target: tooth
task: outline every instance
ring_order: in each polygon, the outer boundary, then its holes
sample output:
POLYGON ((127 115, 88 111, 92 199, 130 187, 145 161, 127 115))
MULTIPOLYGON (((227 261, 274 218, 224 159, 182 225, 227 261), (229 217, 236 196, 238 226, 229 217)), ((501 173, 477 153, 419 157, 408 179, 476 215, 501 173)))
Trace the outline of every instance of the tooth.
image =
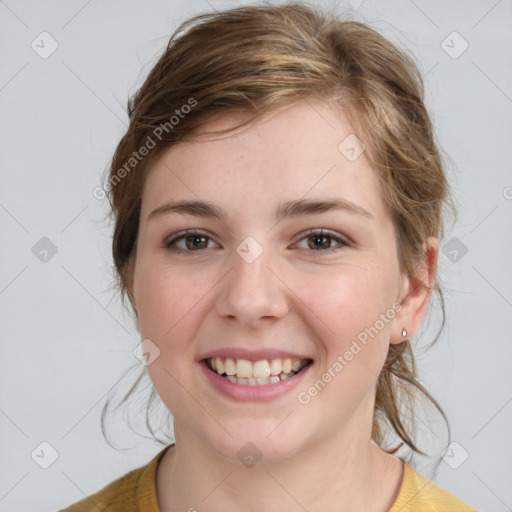
POLYGON ((285 373, 290 373, 292 368, 292 362, 290 358, 285 358, 284 360, 283 358, 282 371, 285 373))
POLYGON ((301 360, 297 360, 299 359, 292 361, 292 370, 297 371, 298 371, 301 365, 301 360))
POLYGON ((264 377, 259 377, 241 378, 234 376, 230 376, 228 375, 224 377, 231 382, 243 385, 254 385, 252 386, 263 385, 274 384, 286 379, 291 376, 283 373, 281 378, 276 376, 264 377))
POLYGON ((224 364, 222 358, 218 357, 215 358, 216 372, 220 375, 224 373, 225 369, 224 368, 224 364))
POLYGON ((254 363, 253 368, 253 376, 256 377, 268 377, 270 374, 270 368, 267 360, 262 360, 254 363))
POLYGON ((253 373, 252 364, 249 360, 242 359, 238 359, 236 363, 236 371, 237 377, 248 378, 248 377, 252 377, 253 373))
POLYGON ((279 359, 272 359, 270 362, 270 371, 271 375, 276 376, 278 376, 282 371, 282 367, 281 360, 279 359))
POLYGON ((230 376, 232 376, 236 374, 236 365, 235 361, 231 358, 226 358, 225 365, 225 373, 230 376))
POLYGON ((213 370, 216 371, 216 362, 215 358, 211 358, 210 360, 210 364, 213 370))
POLYGON ((287 378, 287 374, 283 373, 281 373, 279 377, 281 381, 282 380, 285 380, 287 378))

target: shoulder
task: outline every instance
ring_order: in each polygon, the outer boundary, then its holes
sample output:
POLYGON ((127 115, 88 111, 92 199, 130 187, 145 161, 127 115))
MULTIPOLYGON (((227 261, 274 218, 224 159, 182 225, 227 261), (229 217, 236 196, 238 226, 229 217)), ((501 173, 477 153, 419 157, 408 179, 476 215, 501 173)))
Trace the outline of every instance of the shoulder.
POLYGON ((402 483, 398 495, 389 512, 415 512, 419 510, 423 512, 477 512, 477 510, 464 503, 456 497, 416 471, 407 463, 403 460, 404 471, 402 483))
POLYGON ((156 491, 156 470, 159 462, 168 448, 167 446, 145 465, 134 469, 110 483, 100 490, 58 512, 95 512, 99 510, 107 512, 135 512, 141 510, 148 512, 159 512, 156 491))

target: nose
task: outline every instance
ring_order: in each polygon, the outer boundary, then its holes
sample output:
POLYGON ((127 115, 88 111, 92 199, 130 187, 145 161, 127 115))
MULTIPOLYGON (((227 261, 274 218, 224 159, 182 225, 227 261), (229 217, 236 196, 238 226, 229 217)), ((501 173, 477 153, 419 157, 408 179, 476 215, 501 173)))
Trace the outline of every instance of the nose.
POLYGON ((233 323, 239 322, 241 326, 254 329, 262 324, 271 323, 285 316, 288 310, 286 295, 287 288, 273 267, 277 267, 265 249, 254 261, 248 262, 235 251, 231 259, 232 267, 225 279, 220 282, 222 289, 217 298, 216 305, 217 315, 233 323))

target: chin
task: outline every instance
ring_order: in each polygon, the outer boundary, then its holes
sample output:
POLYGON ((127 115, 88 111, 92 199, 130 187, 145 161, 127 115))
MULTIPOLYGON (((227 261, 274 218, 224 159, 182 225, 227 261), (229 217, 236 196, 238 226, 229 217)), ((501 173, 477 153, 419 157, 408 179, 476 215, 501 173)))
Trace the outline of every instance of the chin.
POLYGON ((298 429, 293 428, 290 419, 282 420, 285 415, 281 418, 252 419, 241 419, 224 424, 225 428, 231 433, 232 437, 225 432, 213 436, 211 432, 203 434, 202 438, 216 453, 232 462, 237 462, 250 468, 255 464, 273 464, 285 461, 297 454, 307 443, 304 434, 304 428, 298 429))

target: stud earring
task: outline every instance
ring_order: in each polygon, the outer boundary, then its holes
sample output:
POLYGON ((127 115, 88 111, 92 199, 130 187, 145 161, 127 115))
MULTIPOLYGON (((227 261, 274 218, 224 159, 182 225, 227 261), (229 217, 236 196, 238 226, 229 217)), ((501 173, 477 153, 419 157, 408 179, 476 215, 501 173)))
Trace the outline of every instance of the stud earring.
POLYGON ((407 332, 405 328, 403 328, 402 331, 402 333, 401 333, 403 337, 406 337, 407 336, 407 332))

